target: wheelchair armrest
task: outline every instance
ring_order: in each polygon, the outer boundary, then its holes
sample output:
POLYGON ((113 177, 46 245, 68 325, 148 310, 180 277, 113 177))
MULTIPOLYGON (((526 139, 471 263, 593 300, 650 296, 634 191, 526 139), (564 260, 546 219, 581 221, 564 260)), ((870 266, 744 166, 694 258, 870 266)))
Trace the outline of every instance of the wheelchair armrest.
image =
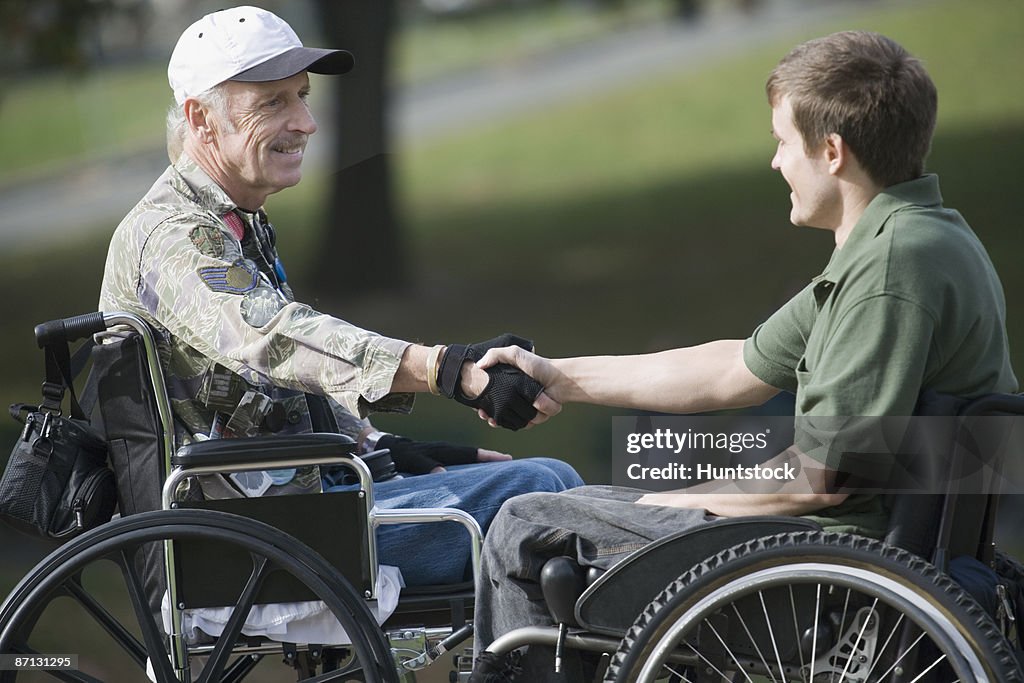
POLYGON ((790 532, 820 530, 820 524, 798 517, 764 516, 721 518, 704 526, 684 530, 653 542, 628 556, 611 567, 586 588, 575 607, 576 622, 586 630, 605 635, 621 637, 651 600, 678 577, 697 564, 727 548, 760 537, 790 532))
POLYGON ((171 458, 171 465, 185 469, 209 466, 228 466, 251 463, 255 468, 264 463, 279 463, 283 460, 296 459, 322 458, 326 461, 340 457, 354 457, 356 445, 352 439, 344 435, 328 433, 271 436, 231 439, 217 439, 193 443, 179 449, 171 458))

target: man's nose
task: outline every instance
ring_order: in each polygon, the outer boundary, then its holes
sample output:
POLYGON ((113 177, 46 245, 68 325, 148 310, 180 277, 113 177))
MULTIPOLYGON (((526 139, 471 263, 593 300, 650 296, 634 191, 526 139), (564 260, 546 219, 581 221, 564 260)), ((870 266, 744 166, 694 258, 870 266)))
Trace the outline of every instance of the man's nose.
POLYGON ((313 115, 308 106, 304 101, 297 105, 297 109, 293 118, 292 129, 305 133, 307 135, 312 135, 318 130, 318 126, 313 115))

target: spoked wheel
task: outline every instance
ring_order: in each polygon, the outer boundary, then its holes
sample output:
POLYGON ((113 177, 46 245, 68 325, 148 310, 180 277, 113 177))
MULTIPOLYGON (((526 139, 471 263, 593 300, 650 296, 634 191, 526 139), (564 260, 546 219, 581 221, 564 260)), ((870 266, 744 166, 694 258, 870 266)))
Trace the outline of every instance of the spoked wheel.
POLYGON ((799 532, 760 539, 733 547, 700 564, 674 582, 646 608, 628 632, 612 662, 606 681, 647 683, 671 679, 689 683, 716 681, 758 683, 1001 683, 1024 680, 1011 648, 988 616, 969 595, 931 565, 906 551, 861 537, 820 532, 799 532))
MULTIPOLYGON (((166 540, 211 542, 219 549, 241 551, 251 557, 251 570, 220 636, 200 661, 192 661, 192 678, 205 683, 243 680, 257 657, 235 654, 236 646, 247 639, 240 633, 245 619, 268 579, 279 581, 282 573, 305 585, 314 596, 325 603, 351 639, 350 658, 338 672, 317 677, 316 681, 398 682, 386 640, 363 599, 323 558, 290 536, 260 522, 230 514, 205 510, 177 510, 145 513, 116 520, 61 546, 43 560, 22 580, 0 608, 0 654, 78 654, 80 671, 49 670, 47 680, 82 682, 113 681, 147 681, 147 662, 157 683, 175 683, 178 679, 171 663, 168 638, 148 596, 154 594, 143 558, 150 557, 166 540)), ((16 671, 0 671, 0 683, 41 679, 16 671)))

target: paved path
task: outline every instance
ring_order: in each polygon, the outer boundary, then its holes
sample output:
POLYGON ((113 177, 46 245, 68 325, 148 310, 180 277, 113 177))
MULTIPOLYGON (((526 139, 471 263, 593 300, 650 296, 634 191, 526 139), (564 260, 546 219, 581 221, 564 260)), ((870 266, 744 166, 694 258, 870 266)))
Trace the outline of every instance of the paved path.
MULTIPOLYGON (((509 65, 475 71, 405 89, 395 95, 394 123, 399 148, 471 127, 531 112, 564 101, 580 98, 662 72, 697 70, 728 56, 790 35, 799 27, 855 14, 877 3, 866 0, 764 0, 758 12, 749 16, 722 8, 696 27, 667 22, 635 27, 596 40, 541 55, 509 65)), ((168 163, 162 148, 122 158, 95 162, 44 180, 0 188, 0 245, 4 250, 55 240, 74 231, 109 224, 109 230, 144 193, 168 163)), ((323 170, 328 161, 322 150, 331 149, 328 124, 313 139, 307 158, 307 171, 323 170)))

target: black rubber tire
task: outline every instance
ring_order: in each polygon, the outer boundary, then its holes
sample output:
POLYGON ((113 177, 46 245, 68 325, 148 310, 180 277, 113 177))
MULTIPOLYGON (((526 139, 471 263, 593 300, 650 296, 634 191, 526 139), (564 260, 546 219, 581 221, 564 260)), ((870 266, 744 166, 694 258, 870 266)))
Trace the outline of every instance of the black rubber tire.
MULTIPOLYGON (((741 624, 750 643, 722 645, 723 659, 733 657, 724 674, 739 672, 734 680, 749 680, 734 652, 740 653, 752 676, 759 668, 750 652, 756 653, 764 670, 757 680, 803 681, 800 663, 805 663, 799 637, 809 617, 790 617, 782 611, 769 615, 770 590, 787 590, 792 604, 794 592, 818 585, 815 605, 821 605, 821 585, 846 587, 846 602, 855 604, 861 594, 874 601, 865 617, 901 614, 926 634, 943 659, 922 680, 1004 683, 1024 681, 1024 676, 1008 643, 982 608, 954 582, 918 556, 880 542, 855 535, 808 531, 761 538, 727 549, 683 574, 650 603, 626 634, 604 680, 619 683, 655 680, 643 667, 659 670, 679 644, 702 628, 706 643, 712 630, 717 638, 725 619, 730 621, 737 601, 760 599, 764 623, 751 629, 738 613, 731 627, 741 624), (800 653, 800 662, 789 669, 781 658, 776 669, 768 644, 772 644, 777 659, 781 640, 772 629, 773 622, 782 636, 784 622, 795 633, 788 651, 800 653), (756 641, 750 631, 769 634, 769 641, 756 641), (873 610, 878 603, 895 609, 887 612, 873 610), (757 643, 765 644, 765 657, 757 643), (851 591, 858 590, 851 602, 851 591)), ((814 620, 813 639, 818 662, 823 652, 817 649, 817 634, 826 620, 814 620)), ((711 672, 710 662, 688 645, 700 668, 711 672)), ((731 679, 719 671, 710 677, 697 677, 697 681, 731 679)), ((888 683, 890 673, 866 671, 888 683)), ((878 653, 891 656, 888 639, 878 653)), ((851 618, 850 627, 836 629, 849 634, 855 626, 851 618)), ((833 682, 858 680, 848 676, 844 675, 833 682)), ((897 680, 914 681, 915 672, 897 680)), ((847 624, 844 605, 841 624, 847 624)), ((816 679, 831 680, 818 672, 816 679)))
MULTIPOLYGON (((91 610, 108 612, 102 617, 113 619, 113 628, 142 634, 142 639, 132 642, 131 637, 110 636, 131 659, 144 667, 145 659, 167 661, 161 626, 155 623, 134 564, 135 554, 144 543, 188 538, 210 540, 247 550, 253 558, 255 574, 263 559, 268 568, 289 573, 309 588, 334 613, 352 640, 351 648, 361 666, 358 681, 397 683, 398 677, 386 639, 364 600, 339 573, 316 552, 280 530, 248 518, 211 510, 175 510, 149 512, 118 519, 91 531, 63 545, 46 557, 16 586, 0 608, 0 654, 24 654, 30 646, 38 620, 55 598, 74 597, 81 606, 85 604, 79 579, 86 568, 95 563, 112 561, 120 567, 135 621, 122 621, 103 607, 94 596, 84 595, 84 599, 96 602, 91 610), (148 656, 158 650, 159 657, 148 656)), ((94 681, 99 679, 70 672, 52 671, 54 679, 94 681)), ((0 683, 15 682, 17 671, 0 671, 0 683)), ((159 683, 170 683, 161 665, 156 665, 159 683)), ((208 669, 217 656, 216 650, 203 665, 208 669)), ((122 672, 115 680, 126 680, 122 672)), ((225 664, 229 649, 224 647, 225 664)), ((111 633, 99 620, 97 624, 111 633)))

